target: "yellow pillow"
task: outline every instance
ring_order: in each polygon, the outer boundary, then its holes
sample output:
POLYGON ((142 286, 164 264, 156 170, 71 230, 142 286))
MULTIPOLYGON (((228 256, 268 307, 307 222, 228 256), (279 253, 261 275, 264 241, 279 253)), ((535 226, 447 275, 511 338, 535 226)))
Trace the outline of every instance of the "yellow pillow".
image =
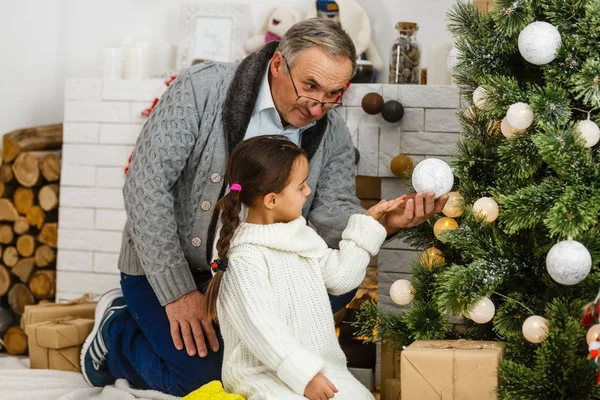
POLYGON ((220 381, 215 380, 208 383, 204 385, 198 389, 184 397, 182 400, 245 400, 242 396, 234 394, 228 394, 224 389, 220 381))

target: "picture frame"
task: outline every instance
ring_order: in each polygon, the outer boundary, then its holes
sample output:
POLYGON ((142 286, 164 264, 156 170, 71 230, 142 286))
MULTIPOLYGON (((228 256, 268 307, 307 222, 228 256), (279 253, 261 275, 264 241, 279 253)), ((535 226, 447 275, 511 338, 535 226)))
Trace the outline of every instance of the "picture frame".
POLYGON ((242 59, 245 55, 243 45, 248 36, 247 18, 251 13, 250 6, 246 4, 191 3, 182 4, 181 25, 182 36, 178 51, 178 69, 181 70, 191 66, 194 60, 200 59, 224 62, 234 62, 242 59))

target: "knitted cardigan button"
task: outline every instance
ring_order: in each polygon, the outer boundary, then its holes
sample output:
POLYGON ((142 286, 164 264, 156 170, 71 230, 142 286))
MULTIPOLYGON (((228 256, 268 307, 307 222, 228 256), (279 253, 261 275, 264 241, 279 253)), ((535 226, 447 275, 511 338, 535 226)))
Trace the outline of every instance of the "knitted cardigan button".
POLYGON ((211 206, 211 203, 208 201, 203 201, 201 204, 201 209, 205 211, 206 211, 210 210, 211 206))
POLYGON ((202 244, 202 240, 200 238, 196 237, 195 236, 192 240, 192 244, 194 247, 198 247, 202 244))
POLYGON ((220 182, 221 178, 220 174, 216 173, 213 173, 211 176, 211 181, 214 183, 216 183, 220 182))

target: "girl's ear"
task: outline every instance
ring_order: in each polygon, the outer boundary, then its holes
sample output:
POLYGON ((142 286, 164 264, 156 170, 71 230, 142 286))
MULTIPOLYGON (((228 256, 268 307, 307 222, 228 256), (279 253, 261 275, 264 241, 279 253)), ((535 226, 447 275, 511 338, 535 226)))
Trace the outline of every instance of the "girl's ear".
POLYGON ((276 207, 277 203, 277 194, 275 193, 269 193, 263 197, 263 202, 266 208, 270 210, 272 210, 276 207))

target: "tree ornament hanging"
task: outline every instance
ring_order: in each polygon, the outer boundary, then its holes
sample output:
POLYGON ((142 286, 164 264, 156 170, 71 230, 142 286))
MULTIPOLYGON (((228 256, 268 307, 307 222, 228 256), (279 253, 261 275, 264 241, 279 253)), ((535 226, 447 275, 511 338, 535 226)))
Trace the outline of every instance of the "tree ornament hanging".
POLYGON ((391 171, 394 175, 399 177, 406 178, 414 167, 413 162, 411 158, 404 154, 400 154, 392 159, 390 166, 391 171))
POLYGON ((460 193, 455 191, 456 192, 449 192, 448 194, 449 198, 447 202, 442 211, 443 214, 448 217, 455 218, 460 217, 464 213, 464 209, 465 199, 460 193))
POLYGON ((503 135, 507 138, 512 138, 524 132, 524 130, 520 130, 513 127, 507 122, 507 118, 506 117, 502 119, 501 126, 501 131, 503 135))
POLYGON ((384 120, 390 123, 394 123, 398 122, 403 118, 404 114, 404 108, 401 103, 395 100, 389 100, 383 104, 381 111, 382 116, 384 120))
POLYGON ((434 192, 436 199, 450 191, 454 183, 454 176, 452 170, 447 163, 439 159, 433 158, 428 158, 418 163, 413 172, 412 177, 412 183, 416 192, 423 193, 434 192))
POLYGON ((473 103, 478 109, 482 110, 485 108, 486 104, 486 98, 488 94, 486 90, 481 86, 479 86, 473 93, 472 100, 473 98, 473 103))
POLYGON ((599 341, 600 337, 600 324, 596 324, 592 326, 591 326, 587 332, 586 337, 587 344, 589 345, 593 342, 599 341))
POLYGON ((523 334, 526 340, 532 343, 540 343, 545 340, 548 334, 547 320, 540 316, 534 315, 536 316, 531 316, 525 320, 522 329, 523 334))
POLYGON ((596 145, 600 140, 600 128, 595 122, 588 118, 587 120, 579 121, 578 126, 578 130, 580 134, 585 141, 585 147, 590 148, 596 145))
POLYGON ((480 217, 484 217, 486 221, 490 223, 495 221, 498 217, 499 213, 499 206, 497 202, 493 198, 489 197, 482 197, 475 202, 473 206, 473 214, 480 217))
POLYGON ((584 280, 588 275, 591 269, 592 262, 591 255, 584 245, 577 241, 570 239, 556 243, 547 254, 546 263, 547 269, 552 279, 561 284, 566 285, 574 285, 584 280))
POLYGON ((483 324, 491 321, 495 314, 495 306, 493 302, 487 297, 482 297, 468 312, 468 317, 476 323, 483 324))
POLYGON ((390 296, 392 300, 395 303, 399 305, 407 305, 411 303, 414 298, 414 288, 411 282, 405 279, 401 279, 396 281, 391 285, 390 290, 390 296))
POLYGON ((447 231, 454 230, 458 229, 458 225, 457 221, 452 218, 448 217, 442 217, 437 220, 433 227, 434 235, 437 239, 444 243, 446 241, 443 236, 443 233, 447 231))
POLYGON ((384 99, 380 94, 375 92, 372 92, 365 95, 362 100, 361 104, 362 108, 366 113, 371 115, 375 115, 380 113, 383 107, 384 103, 384 99))
POLYGON ((442 251, 434 247, 430 247, 425 250, 421 253, 419 261, 421 266, 425 267, 429 270, 431 270, 433 266, 439 266, 445 264, 445 257, 442 251))
POLYGON ((533 121, 534 115, 532 108, 526 103, 519 102, 510 106, 507 112, 506 117, 506 122, 515 129, 521 130, 525 130, 531 125, 533 121))
POLYGON ((552 62, 555 58, 561 46, 561 35, 556 27, 549 23, 540 21, 537 21, 530 24, 521 31, 518 38, 518 44, 519 52, 526 61, 536 65, 543 65, 552 62))

